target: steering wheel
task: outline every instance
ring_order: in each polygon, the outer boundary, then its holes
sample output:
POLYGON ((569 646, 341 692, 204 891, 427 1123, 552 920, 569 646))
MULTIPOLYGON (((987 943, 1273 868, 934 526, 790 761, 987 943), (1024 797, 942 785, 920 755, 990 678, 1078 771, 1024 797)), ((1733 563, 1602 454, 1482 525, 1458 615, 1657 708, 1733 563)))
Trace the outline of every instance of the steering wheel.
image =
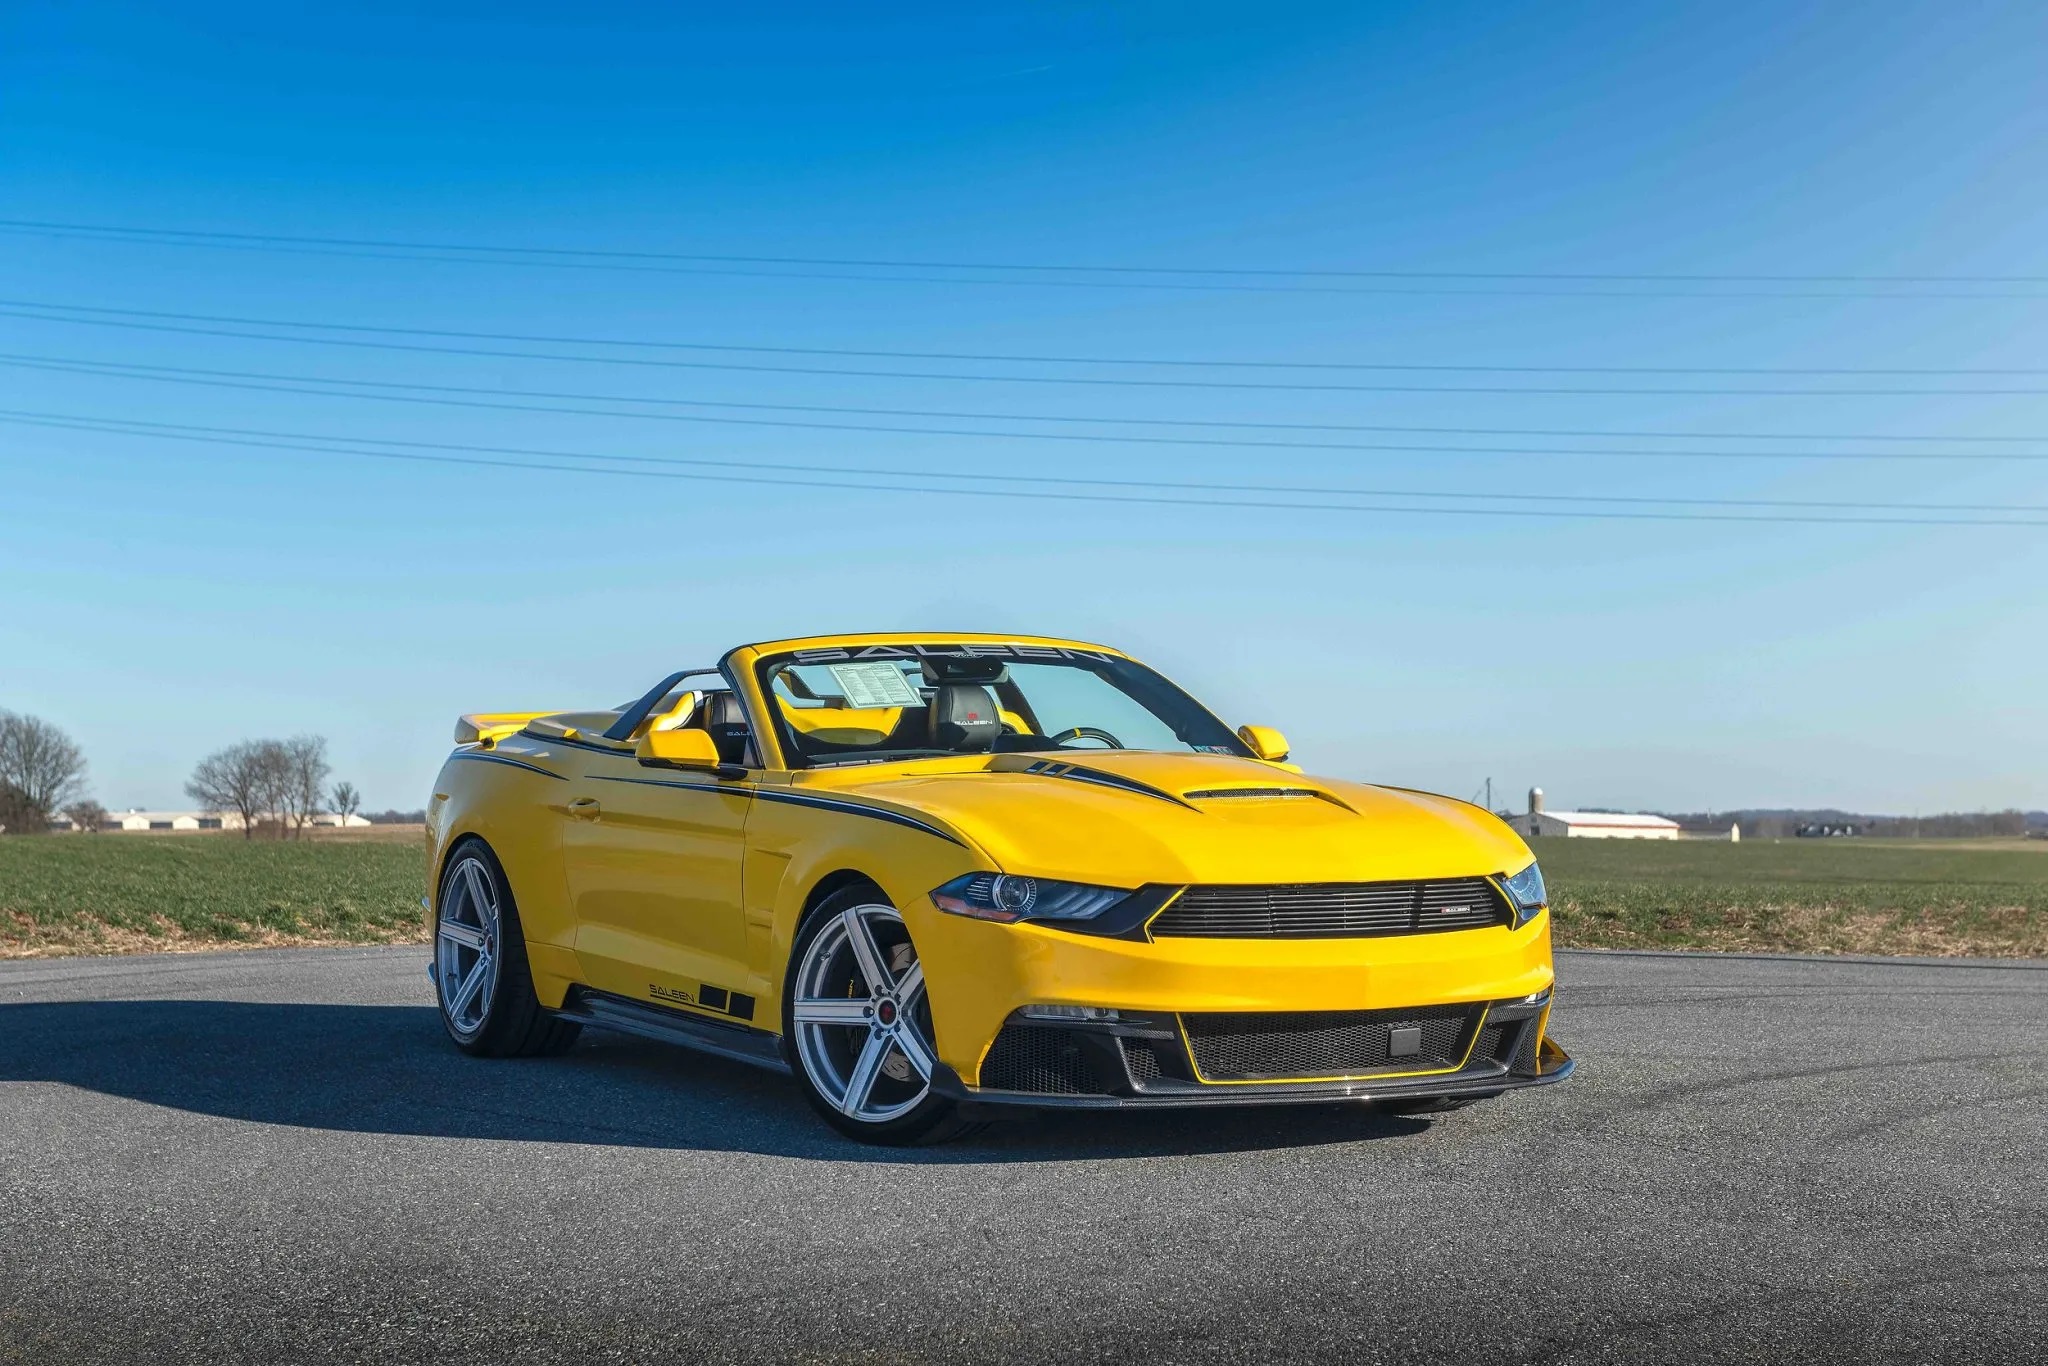
POLYGON ((1097 740, 1109 747, 1120 750, 1126 748, 1118 738, 1105 730, 1090 726, 1075 726, 1048 738, 1054 746, 1064 747, 1069 740, 1084 738, 1097 740))

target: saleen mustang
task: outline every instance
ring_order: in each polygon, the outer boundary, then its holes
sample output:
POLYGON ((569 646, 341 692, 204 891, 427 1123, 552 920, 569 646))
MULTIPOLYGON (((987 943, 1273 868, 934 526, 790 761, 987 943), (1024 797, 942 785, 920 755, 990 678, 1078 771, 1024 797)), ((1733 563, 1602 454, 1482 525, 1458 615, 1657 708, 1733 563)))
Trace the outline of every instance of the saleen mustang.
POLYGON ((1276 730, 1229 727, 1164 677, 1114 649, 1060 639, 901 633, 819 637, 737 647, 712 667, 678 671, 618 710, 465 715, 428 807, 434 978, 446 1032, 467 1053, 505 1057, 561 1051, 590 1023, 791 1071, 811 1103, 843 1133, 881 1143, 937 1141, 1006 1106, 1095 1108, 1363 1101, 1410 1110, 1442 1109, 1567 1077, 1573 1063, 1545 1033, 1554 978, 1543 879, 1526 845, 1490 812, 1443 796, 1303 776, 1276 730))

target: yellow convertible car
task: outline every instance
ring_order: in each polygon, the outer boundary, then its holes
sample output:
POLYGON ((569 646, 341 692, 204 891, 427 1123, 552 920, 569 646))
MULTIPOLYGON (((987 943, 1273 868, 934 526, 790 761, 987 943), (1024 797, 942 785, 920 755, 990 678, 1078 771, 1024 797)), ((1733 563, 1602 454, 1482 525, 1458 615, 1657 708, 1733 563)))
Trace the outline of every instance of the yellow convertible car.
POLYGON ((617 710, 465 715, 428 807, 434 981, 447 1034, 470 1054, 519 1057, 563 1050, 586 1024, 620 1029, 788 1071, 827 1121, 860 1140, 902 1144, 950 1137, 1009 1106, 1100 1108, 1354 1101, 1436 1110, 1567 1077, 1572 1061, 1545 1033, 1554 976, 1543 880, 1526 844, 1489 811, 1439 795, 1303 776, 1273 729, 1228 726, 1160 674, 1115 649, 1060 639, 899 633, 817 637, 737 647, 711 667, 680 670, 617 710))

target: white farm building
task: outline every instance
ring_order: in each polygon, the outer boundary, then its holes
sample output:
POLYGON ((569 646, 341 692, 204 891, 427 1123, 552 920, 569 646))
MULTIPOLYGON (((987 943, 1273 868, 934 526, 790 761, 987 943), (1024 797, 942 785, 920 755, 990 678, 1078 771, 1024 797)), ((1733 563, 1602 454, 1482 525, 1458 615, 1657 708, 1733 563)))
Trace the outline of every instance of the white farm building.
MULTIPOLYGON (((124 832, 226 830, 240 831, 244 826, 241 817, 234 813, 189 811, 131 809, 108 813, 99 828, 104 832, 124 832)), ((359 815, 342 816, 334 813, 322 813, 312 817, 308 823, 317 827, 361 827, 371 825, 370 821, 359 815)), ((72 830, 72 822, 68 816, 59 815, 52 818, 51 828, 62 831, 72 830)))
POLYGON ((1544 808, 1541 788, 1532 788, 1529 795, 1529 808, 1527 813, 1506 817, 1508 824, 1525 838, 1554 838, 1558 837, 1677 840, 1680 828, 1676 822, 1656 815, 1604 812, 1549 811, 1544 808))

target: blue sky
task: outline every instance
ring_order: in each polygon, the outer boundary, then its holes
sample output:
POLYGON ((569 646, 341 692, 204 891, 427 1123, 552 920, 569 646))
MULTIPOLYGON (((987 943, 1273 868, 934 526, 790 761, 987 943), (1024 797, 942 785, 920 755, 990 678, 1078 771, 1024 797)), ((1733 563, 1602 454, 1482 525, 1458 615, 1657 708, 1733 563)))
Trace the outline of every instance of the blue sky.
MULTIPOLYGON (((2048 277, 2048 12, 2035 5, 1295 6, 790 7, 740 16, 621 6, 157 6, 86 2, 0 13, 0 218, 255 234, 767 257, 1464 273, 2048 277)), ((373 807, 420 805, 458 711, 608 703, 737 642, 819 629, 957 628, 1081 635, 1131 648, 1238 720, 1279 724, 1313 770, 1467 794, 1545 785, 1553 803, 1684 809, 1792 803, 1902 812, 2044 804, 2044 529, 1529 518, 996 499, 440 465, 0 423, 0 705, 53 719, 84 743, 108 806, 179 804, 182 778, 205 751, 245 736, 318 730, 373 807)), ((1853 395, 1405 393, 832 376, 413 353, 0 318, 4 356, 455 386, 544 407, 534 393, 1071 417, 1603 432, 2048 437, 2040 394, 1911 395, 1897 388, 2048 389, 2048 376, 1887 379, 1698 374, 1696 367, 2011 368, 2043 367, 2048 285, 1915 287, 1921 298, 1818 297, 1858 287, 1350 281, 1340 290, 1138 288, 1116 280, 925 271, 566 269, 187 247, 0 231, 0 299, 64 305, 490 333, 919 352, 1433 365, 1673 367, 1674 376, 1344 372, 1332 382, 1480 387, 1855 388, 1853 395)), ((650 457, 1081 478, 1522 494, 2048 505, 2048 462, 1792 459, 1868 449, 2048 451, 2038 445, 1336 434, 1335 443, 1519 447, 1521 454, 1157 445, 820 430, 380 401, 23 368, 0 357, 0 409, 213 427, 650 457), (1583 454, 1626 449, 1773 450, 1775 460, 1583 454)), ((1188 371, 829 360, 613 349, 602 354, 920 372, 1181 379, 1188 371)), ((1217 429, 911 421, 907 425, 1215 436, 1217 429)), ((1305 371, 1194 371, 1236 383, 1302 380, 1305 371)))

